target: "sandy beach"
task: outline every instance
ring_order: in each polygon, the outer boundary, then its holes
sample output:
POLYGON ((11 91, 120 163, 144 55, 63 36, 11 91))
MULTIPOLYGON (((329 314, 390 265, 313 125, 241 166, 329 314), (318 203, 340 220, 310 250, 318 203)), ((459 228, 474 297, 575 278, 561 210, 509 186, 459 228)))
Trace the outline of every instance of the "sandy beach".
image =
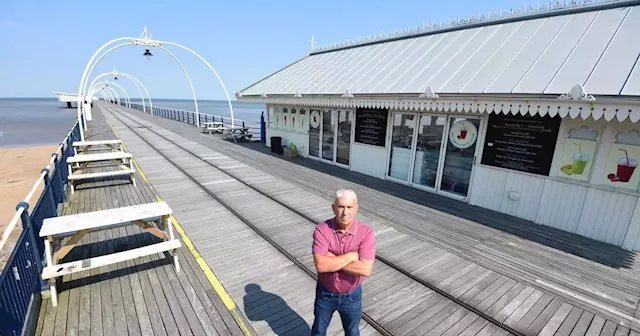
MULTIPOLYGON (((11 148, 0 148, 0 232, 4 233, 5 229, 11 220, 15 213, 15 206, 25 198, 39 176, 41 171, 48 163, 53 152, 57 149, 57 145, 51 145, 49 146, 17 147, 11 148)), ((12 234, 10 240, 0 253, 0 270, 2 269, 13 248, 12 246, 18 237, 21 230, 20 221, 12 234)), ((34 207, 44 185, 42 184, 37 191, 30 202, 30 207, 34 207)))

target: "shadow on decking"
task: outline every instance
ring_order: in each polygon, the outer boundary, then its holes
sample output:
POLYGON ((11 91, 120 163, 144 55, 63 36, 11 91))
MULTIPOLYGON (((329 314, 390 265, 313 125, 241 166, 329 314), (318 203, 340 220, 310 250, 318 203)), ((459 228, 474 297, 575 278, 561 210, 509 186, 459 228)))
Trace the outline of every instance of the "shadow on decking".
MULTIPOLYGON (((94 257, 115 253, 146 246, 160 242, 160 240, 146 232, 141 232, 129 236, 112 238, 90 243, 83 244, 73 249, 71 253, 64 258, 60 263, 64 263, 83 258, 78 255, 84 255, 85 258, 94 257), (128 242, 129 240, 137 243, 133 244, 128 242)), ((169 252, 163 252, 161 258, 142 263, 138 258, 138 264, 125 267, 118 267, 121 263, 104 267, 113 269, 107 272, 101 272, 101 268, 97 268, 98 274, 62 281, 62 278, 58 278, 60 294, 61 292, 121 277, 130 274, 136 273, 166 265, 172 264, 173 260, 169 252)), ((91 233, 94 235, 98 233, 91 233)), ((87 272, 93 272, 89 270, 87 272)))
POLYGON ((288 305, 284 299, 277 295, 269 292, 263 291, 259 285, 255 284, 249 284, 245 286, 245 294, 243 299, 245 314, 250 321, 259 321, 264 320, 275 334, 280 336, 285 335, 306 335, 310 334, 310 328, 306 321, 288 305))
POLYGON ((273 153, 263 143, 238 142, 238 145, 265 154, 323 173, 341 178, 356 184, 452 215, 472 221, 522 238, 614 268, 632 268, 638 257, 638 253, 625 250, 619 247, 567 232, 547 226, 540 225, 523 219, 472 205, 435 194, 389 181, 383 180, 313 160, 299 157, 291 158, 273 153))

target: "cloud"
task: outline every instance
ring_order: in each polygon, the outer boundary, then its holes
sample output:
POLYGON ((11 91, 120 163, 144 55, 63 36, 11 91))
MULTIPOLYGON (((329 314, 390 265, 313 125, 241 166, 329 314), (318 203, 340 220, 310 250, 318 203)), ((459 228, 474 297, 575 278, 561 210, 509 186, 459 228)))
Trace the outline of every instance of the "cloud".
POLYGON ((569 130, 569 138, 575 139, 590 140, 595 141, 599 135, 599 132, 595 130, 590 130, 588 126, 587 126, 582 125, 579 129, 573 128, 569 130))
POLYGON ((637 129, 633 129, 626 133, 619 133, 615 136, 616 140, 616 143, 621 144, 640 146, 640 133, 637 129))

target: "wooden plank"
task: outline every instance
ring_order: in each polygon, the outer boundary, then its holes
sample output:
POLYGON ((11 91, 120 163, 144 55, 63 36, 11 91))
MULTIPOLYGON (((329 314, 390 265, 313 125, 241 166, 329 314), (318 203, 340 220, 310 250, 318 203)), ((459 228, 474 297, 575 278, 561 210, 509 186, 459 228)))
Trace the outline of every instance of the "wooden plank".
MULTIPOLYGON (((98 268, 90 270, 91 278, 95 280, 90 284, 90 291, 91 295, 90 300, 91 307, 90 311, 91 323, 91 335, 103 335, 102 303, 101 286, 99 279, 100 275, 100 272, 98 268)), ((92 237, 91 243, 91 256, 95 257, 99 255, 99 240, 98 233, 93 233, 89 235, 92 237)))
POLYGON ((107 153, 84 154, 79 154, 72 156, 68 157, 67 163, 76 163, 95 162, 100 161, 115 160, 128 159, 132 158, 132 154, 125 152, 105 152, 107 153))
POLYGON ((163 216, 172 214, 171 208, 164 202, 154 202, 145 204, 121 207, 121 208, 87 212, 80 214, 65 216, 48 218, 44 220, 40 234, 41 237, 79 231, 85 229, 97 228, 110 225, 124 224, 138 220, 146 221, 150 221, 159 219, 163 216))
POLYGON ((141 247, 121 252, 114 253, 78 261, 74 261, 49 267, 50 266, 44 268, 42 274, 42 279, 47 279, 77 272, 107 266, 116 263, 166 251, 168 251, 180 248, 181 244, 178 239, 158 243, 148 246, 141 247))
POLYGON ((581 316, 582 316, 584 312, 581 308, 574 307, 573 308, 567 317, 562 323, 558 329, 555 335, 561 336, 565 336, 570 334, 573 330, 581 316))
POLYGON ((608 319, 605 323, 600 335, 605 336, 613 336, 617 327, 617 325, 613 322, 609 320, 608 319))
MULTIPOLYGON (((136 273, 140 281, 140 287, 150 322, 153 334, 156 335, 178 334, 177 328, 173 319, 164 319, 160 312, 164 309, 169 310, 165 302, 163 302, 164 297, 156 297, 157 293, 153 290, 155 285, 152 281, 147 267, 152 266, 149 256, 138 259, 132 260, 136 267, 136 273)), ((139 246, 142 242, 142 238, 135 236, 135 232, 132 227, 123 227, 127 232, 129 241, 132 246, 139 246)), ((170 313, 163 316, 171 316, 170 313)), ((142 330, 148 331, 146 328, 142 330)))
POLYGON ((519 331, 526 331, 531 325, 543 312, 551 302, 553 298, 553 296, 549 294, 544 294, 526 314, 522 318, 513 328, 519 331))
POLYGON ((573 336, 581 336, 586 334, 590 325, 593 320, 594 316, 594 314, 586 311, 584 311, 575 326, 570 335, 573 336))
MULTIPOLYGON (((111 263, 108 268, 109 271, 108 276, 109 280, 105 283, 109 286, 111 293, 111 308, 113 313, 114 327, 115 335, 123 335, 127 334, 126 316, 124 310, 122 292, 119 279, 118 279, 121 275, 116 263, 111 263)), ((106 247, 106 253, 114 253, 117 249, 114 243, 115 236, 112 234, 116 231, 112 229, 105 231, 106 247)))
MULTIPOLYGON (((108 266, 103 266, 99 268, 94 268, 100 270, 99 280, 100 278, 100 293, 102 308, 102 329, 105 335, 115 335, 115 325, 111 295, 111 291, 108 280, 109 272, 110 270, 108 266)), ((101 256, 104 256, 107 252, 106 234, 104 230, 97 233, 100 241, 98 244, 98 250, 101 256)))
POLYGON ((541 336, 546 336, 553 335, 557 331, 561 324, 566 318, 569 314, 572 309, 571 305, 567 303, 563 303, 560 307, 544 327, 539 334, 541 336))
POLYGON ((100 145, 121 144, 123 142, 119 139, 112 139, 108 140, 96 140, 76 141, 71 144, 75 147, 91 146, 100 145))

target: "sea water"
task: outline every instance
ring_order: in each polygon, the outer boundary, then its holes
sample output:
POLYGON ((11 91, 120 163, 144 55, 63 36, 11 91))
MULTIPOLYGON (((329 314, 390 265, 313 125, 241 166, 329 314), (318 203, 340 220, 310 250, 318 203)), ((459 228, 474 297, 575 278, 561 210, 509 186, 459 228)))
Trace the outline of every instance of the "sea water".
MULTIPOLYGON (((77 108, 66 108, 66 103, 59 102, 54 98, 0 98, 0 147, 14 147, 56 145, 62 141, 77 119, 77 108)), ((235 119, 246 120, 246 127, 259 127, 260 115, 265 109, 264 104, 259 104, 232 102, 235 119)), ((198 100, 198 107, 200 112, 224 117, 231 117, 229 106, 226 101, 214 101, 198 100)), ((193 100, 161 99, 152 99, 153 106, 188 110, 195 111, 193 100)))

